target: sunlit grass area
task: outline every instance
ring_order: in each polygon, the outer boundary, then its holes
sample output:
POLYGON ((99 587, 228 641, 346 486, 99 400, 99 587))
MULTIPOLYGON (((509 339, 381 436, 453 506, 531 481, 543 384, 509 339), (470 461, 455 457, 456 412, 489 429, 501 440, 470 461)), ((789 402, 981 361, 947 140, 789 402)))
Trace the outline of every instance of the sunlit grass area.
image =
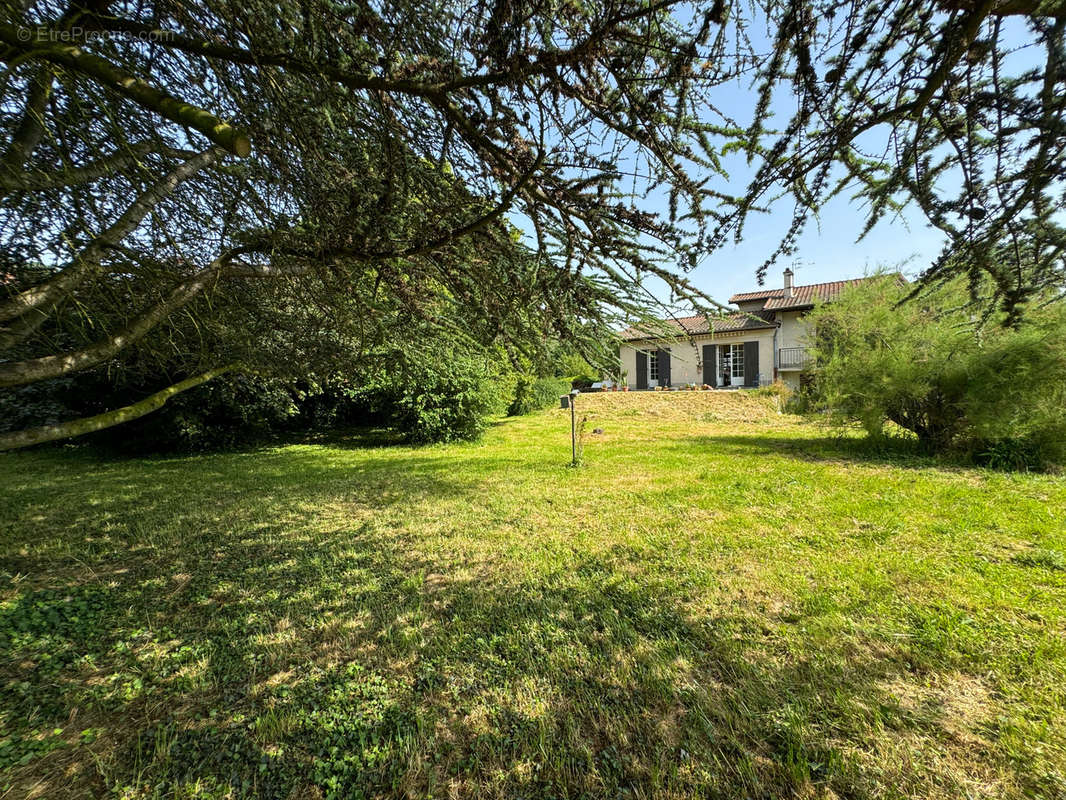
POLYGON ((359 438, 199 457, 119 460, 74 448, 0 455, 0 797, 381 797, 932 797, 1062 797, 1066 792, 1066 486, 1064 478, 951 468, 904 453, 875 453, 775 409, 774 397, 721 393, 583 395, 584 467, 570 469, 569 412, 558 410, 499 423, 480 443, 424 448, 369 446, 359 438))

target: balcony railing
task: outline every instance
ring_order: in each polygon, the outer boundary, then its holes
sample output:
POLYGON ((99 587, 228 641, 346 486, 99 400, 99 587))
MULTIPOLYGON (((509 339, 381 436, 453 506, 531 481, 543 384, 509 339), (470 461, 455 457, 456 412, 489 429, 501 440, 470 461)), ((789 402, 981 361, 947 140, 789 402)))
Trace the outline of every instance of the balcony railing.
POLYGON ((789 347, 787 348, 780 348, 778 352, 778 369, 802 369, 810 359, 806 347, 789 347))

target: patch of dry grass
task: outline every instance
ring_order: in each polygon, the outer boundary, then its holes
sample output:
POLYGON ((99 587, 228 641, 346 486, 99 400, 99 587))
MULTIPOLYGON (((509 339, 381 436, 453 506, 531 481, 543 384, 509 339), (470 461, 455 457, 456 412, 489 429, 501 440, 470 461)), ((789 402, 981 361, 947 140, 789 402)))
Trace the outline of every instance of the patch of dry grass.
MULTIPOLYGON (((772 422, 776 424, 799 423, 799 418, 781 414, 779 401, 776 395, 742 391, 721 391, 633 392, 599 392, 580 395, 577 400, 578 413, 589 415, 590 421, 595 420, 606 422, 632 422, 634 418, 689 424, 716 423, 763 424, 772 422)), ((551 413, 562 416, 570 412, 556 408, 551 413)))

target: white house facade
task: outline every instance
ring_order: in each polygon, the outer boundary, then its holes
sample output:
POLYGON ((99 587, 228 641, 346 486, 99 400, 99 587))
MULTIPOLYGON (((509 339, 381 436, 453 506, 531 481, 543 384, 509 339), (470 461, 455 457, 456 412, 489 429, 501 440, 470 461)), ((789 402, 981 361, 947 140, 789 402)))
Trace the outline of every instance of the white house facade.
POLYGON ((635 339, 624 342, 620 349, 621 367, 625 382, 632 390, 706 383, 718 387, 757 386, 772 382, 772 372, 775 329, 764 323, 749 319, 744 315, 735 315, 728 318, 712 320, 713 330, 704 317, 683 318, 675 321, 687 329, 675 338, 635 339), (718 369, 706 370, 705 364, 715 365, 718 369))
POLYGON ((780 380, 792 388, 798 388, 801 374, 808 361, 808 337, 812 334, 803 317, 818 302, 831 302, 846 288, 869 279, 863 278, 800 286, 793 285, 793 271, 785 269, 783 288, 734 294, 730 299, 738 311, 721 317, 692 316, 663 321, 664 331, 656 330, 655 335, 639 328, 631 328, 621 333, 620 364, 623 383, 636 390, 682 386, 687 384, 708 385, 717 388, 758 387, 780 380))

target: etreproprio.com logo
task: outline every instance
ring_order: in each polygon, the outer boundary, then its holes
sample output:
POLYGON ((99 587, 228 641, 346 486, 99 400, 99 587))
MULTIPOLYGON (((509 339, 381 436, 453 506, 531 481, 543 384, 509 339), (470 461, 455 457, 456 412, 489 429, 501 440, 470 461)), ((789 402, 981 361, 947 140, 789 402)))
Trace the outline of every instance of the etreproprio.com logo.
POLYGON ((172 37, 171 32, 156 30, 129 31, 93 29, 74 26, 69 28, 59 29, 40 27, 35 28, 23 27, 18 28, 17 37, 21 43, 85 44, 98 40, 156 42, 165 41, 172 37))

